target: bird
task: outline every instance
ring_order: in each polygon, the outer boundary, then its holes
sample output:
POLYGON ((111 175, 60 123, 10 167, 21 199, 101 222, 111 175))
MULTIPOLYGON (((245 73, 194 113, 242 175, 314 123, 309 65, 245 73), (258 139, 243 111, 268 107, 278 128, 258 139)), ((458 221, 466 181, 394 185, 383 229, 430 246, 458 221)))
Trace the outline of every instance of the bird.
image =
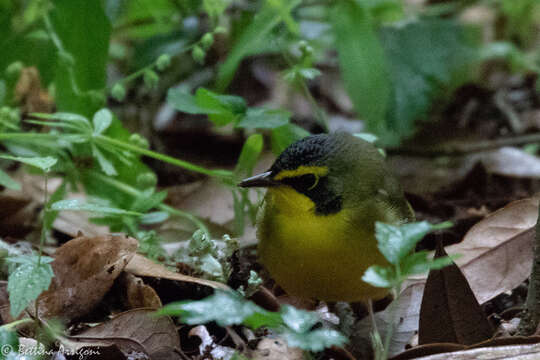
POLYGON ((269 170, 241 181, 238 185, 242 187, 261 187, 267 189, 257 218, 258 258, 275 281, 287 294, 300 298, 325 301, 366 302, 384 298, 390 290, 371 286, 362 280, 362 275, 370 265, 389 266, 388 262, 378 249, 375 233, 375 221, 398 225, 414 220, 414 213, 397 179, 386 165, 384 157, 373 144, 345 131, 326 134, 310 135, 291 144, 279 155, 269 170))

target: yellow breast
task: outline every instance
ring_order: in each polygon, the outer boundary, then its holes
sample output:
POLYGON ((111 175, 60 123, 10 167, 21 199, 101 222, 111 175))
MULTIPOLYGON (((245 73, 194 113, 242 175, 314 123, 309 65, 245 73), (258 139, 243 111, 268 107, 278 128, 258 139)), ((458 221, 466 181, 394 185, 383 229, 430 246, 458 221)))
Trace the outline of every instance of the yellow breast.
POLYGON ((280 186, 268 190, 265 200, 264 210, 259 225, 259 257, 272 276, 289 294, 305 298, 315 298, 328 301, 359 301, 384 297, 387 293, 387 289, 375 288, 360 280, 367 267, 375 264, 385 265, 386 261, 378 250, 372 228, 368 229, 362 223, 362 217, 350 210, 345 209, 335 214, 325 215, 316 215, 314 211, 315 204, 307 197, 286 186, 280 186))

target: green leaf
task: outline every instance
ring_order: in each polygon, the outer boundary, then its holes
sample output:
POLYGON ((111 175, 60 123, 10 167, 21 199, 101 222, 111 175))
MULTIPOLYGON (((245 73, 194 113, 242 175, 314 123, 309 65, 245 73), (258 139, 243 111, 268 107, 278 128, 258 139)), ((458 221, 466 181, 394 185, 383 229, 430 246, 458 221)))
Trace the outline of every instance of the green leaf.
POLYGON ((139 212, 131 211, 115 208, 104 206, 99 204, 95 204, 83 202, 77 199, 68 199, 64 200, 58 201, 52 204, 51 209, 59 211, 85 211, 106 214, 120 215, 135 216, 142 216, 143 214, 139 212))
POLYGON ((404 259, 401 266, 402 276, 405 278, 412 275, 425 273, 432 269, 436 270, 444 267, 452 263, 452 257, 443 257, 435 259, 429 259, 428 257, 429 253, 426 251, 422 251, 411 254, 404 259))
POLYGON ((29 121, 27 122, 40 124, 48 126, 57 127, 61 127, 88 134, 92 132, 92 128, 89 120, 85 117, 77 114, 71 113, 58 112, 53 114, 39 113, 32 113, 31 116, 41 119, 48 120, 57 120, 61 123, 53 122, 45 122, 41 123, 37 121, 29 121))
POLYGON ((284 323, 291 329, 295 332, 300 333, 304 333, 309 331, 320 319, 315 313, 297 309, 295 307, 288 305, 283 305, 280 310, 282 317, 284 323))
POLYGON ((141 223, 146 225, 159 223, 164 221, 168 219, 170 214, 164 211, 155 211, 157 212, 152 212, 144 214, 140 219, 141 223))
MULTIPOLYGON (((35 258, 31 261, 19 259, 24 256, 22 256, 17 259, 8 258, 8 261, 20 263, 9 276, 7 289, 9 294, 10 306, 10 313, 14 318, 18 317, 21 312, 44 291, 48 289, 54 274, 51 266, 48 262, 53 261, 53 258, 41 257, 42 262, 39 266, 35 258)), ((27 255, 23 257, 29 258, 27 255)))
POLYGON ((236 166, 235 173, 237 178, 251 175, 254 167, 259 156, 263 148, 263 138, 261 134, 253 134, 247 138, 244 144, 236 166))
POLYGON ((305 137, 310 135, 310 133, 304 129, 294 124, 289 124, 291 123, 272 129, 272 135, 271 139, 272 151, 276 154, 280 154, 287 147, 291 144, 305 137))
POLYGON ((378 243, 378 247, 381 252, 389 262, 395 265, 399 264, 404 258, 410 254, 420 240, 429 232, 433 230, 442 229, 452 226, 452 224, 447 222, 436 225, 432 225, 426 221, 410 223, 399 225, 399 226, 376 222, 375 227, 375 233, 378 243))
POLYGON ((7 155, 0 155, 0 158, 10 160, 21 162, 28 165, 36 167, 46 172, 48 172, 52 166, 53 166, 57 163, 57 159, 53 157, 49 156, 45 157, 18 157, 7 155))
POLYGON ((220 16, 225 10, 227 6, 227 3, 223 0, 203 0, 203 7, 206 13, 212 18, 216 18, 220 16))
POLYGON ((190 93, 188 88, 182 87, 178 87, 176 88, 170 88, 167 95, 167 103, 177 110, 183 112, 191 114, 207 114, 207 109, 204 108, 198 105, 195 97, 190 93))
POLYGON ((195 97, 198 105, 207 110, 207 114, 221 114, 225 113, 238 114, 243 114, 247 108, 245 101, 242 97, 227 95, 223 95, 216 93, 204 88, 198 88, 195 97))
POLYGON ((257 13, 250 24, 247 26, 233 46, 225 62, 219 67, 216 83, 216 88, 220 91, 224 91, 227 87, 233 78, 237 68, 243 58, 257 50, 261 44, 265 42, 271 30, 279 24, 283 20, 282 16, 282 12, 289 13, 302 2, 299 0, 289 1, 286 8, 278 12, 276 8, 272 6, 270 1, 266 1, 264 6, 257 13))
POLYGON ((20 184, 11 178, 7 173, 0 169, 0 185, 12 190, 20 190, 21 188, 20 184))
POLYGON ((302 349, 315 352, 319 352, 327 348, 334 346, 341 346, 347 343, 347 338, 337 331, 329 329, 318 329, 305 333, 301 333, 290 331, 284 331, 282 335, 290 347, 298 347, 302 349))
POLYGON ((136 198, 134 203, 129 207, 136 211, 145 212, 156 207, 164 201, 167 196, 167 191, 162 191, 155 193, 153 187, 142 191, 140 195, 136 198))
POLYGON ((19 339, 16 331, 7 330, 1 327, 0 328, 0 346, 1 344, 0 353, 0 360, 12 360, 10 359, 17 360, 24 358, 18 355, 19 343, 19 339))
POLYGON ((262 108, 249 108, 246 113, 244 117, 237 123, 236 127, 240 128, 253 129, 272 129, 280 127, 285 125, 289 122, 290 114, 289 112, 281 110, 268 109, 262 108))
POLYGON ((92 151, 92 155, 97 159, 100 166, 104 173, 108 175, 109 176, 116 176, 117 172, 112 162, 105 157, 105 156, 99 149, 96 145, 92 143, 91 145, 92 151))
POLYGON ((365 121, 367 130, 379 135, 384 129, 391 91, 391 86, 385 53, 375 32, 369 11, 360 1, 337 1, 332 9, 330 18, 334 32, 339 64, 345 87, 354 105, 356 111, 365 121))
POLYGON ((453 20, 430 18, 382 28, 380 39, 386 55, 386 60, 392 85, 392 89, 385 121, 386 125, 380 128, 385 132, 376 131, 375 127, 367 126, 369 130, 380 136, 382 144, 395 145, 403 138, 412 134, 415 129, 415 122, 426 118, 436 98, 462 84, 470 78, 471 66, 476 60, 478 56, 476 46, 468 34, 464 26, 453 20))
POLYGON ((93 118, 94 134, 97 135, 101 134, 107 129, 108 129, 112 122, 113 117, 111 111, 105 108, 104 108, 95 113, 93 118))
POLYGON ((393 286, 398 280, 392 268, 373 265, 368 268, 362 276, 362 280, 371 285, 376 287, 389 288, 393 286))
POLYGON ((194 96, 190 94, 186 88, 169 89, 167 100, 174 108, 180 111, 192 114, 205 114, 209 116, 209 119, 219 126, 222 126, 236 119, 238 115, 243 114, 246 110, 247 106, 243 98, 236 96, 224 95, 218 94, 204 88, 199 88, 194 96))
POLYGON ((55 80, 56 90, 55 102, 58 108, 63 111, 71 111, 89 116, 95 113, 103 104, 87 92, 96 91, 103 93, 106 85, 106 65, 108 60, 109 42, 111 26, 103 8, 103 2, 99 1, 73 0, 56 0, 50 13, 52 26, 66 52, 60 51, 58 59, 58 67, 55 80))
POLYGON ((279 314, 270 312, 263 309, 251 302, 246 300, 238 294, 234 292, 228 292, 216 290, 215 294, 199 301, 179 302, 168 304, 158 311, 158 314, 180 316, 182 322, 189 324, 202 324, 215 321, 221 326, 227 326, 237 324, 244 324, 256 329, 262 326, 278 326, 281 322, 281 317, 279 314))

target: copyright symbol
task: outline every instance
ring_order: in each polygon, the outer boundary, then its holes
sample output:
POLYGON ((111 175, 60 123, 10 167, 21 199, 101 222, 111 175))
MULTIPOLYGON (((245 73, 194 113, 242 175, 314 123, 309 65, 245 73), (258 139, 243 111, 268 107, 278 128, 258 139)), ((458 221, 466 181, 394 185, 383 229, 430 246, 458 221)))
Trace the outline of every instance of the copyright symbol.
POLYGON ((7 355, 13 351, 13 349, 12 345, 7 344, 0 346, 0 353, 3 355, 7 355))

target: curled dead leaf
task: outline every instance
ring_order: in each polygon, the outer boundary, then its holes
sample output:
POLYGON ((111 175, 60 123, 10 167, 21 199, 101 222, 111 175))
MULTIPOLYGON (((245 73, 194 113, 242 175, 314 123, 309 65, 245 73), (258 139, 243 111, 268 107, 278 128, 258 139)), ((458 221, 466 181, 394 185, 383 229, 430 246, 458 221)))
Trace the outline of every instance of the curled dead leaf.
POLYGON ((75 336, 67 337, 63 339, 63 343, 73 349, 77 349, 92 344, 109 345, 116 345, 126 356, 131 352, 142 352, 154 359, 180 359, 180 355, 177 352, 180 346, 180 339, 173 321, 167 316, 153 316, 155 309, 135 309, 120 314, 108 321, 87 330, 75 336))
POLYGON ((41 294, 38 299, 39 311, 40 316, 47 318, 52 317, 59 317, 68 322, 89 312, 96 306, 111 287, 126 265, 134 255, 138 245, 135 239, 124 236, 107 235, 96 237, 80 237, 69 241, 57 249, 52 265, 55 275, 48 290, 41 294))
POLYGON ((304 359, 303 352, 300 348, 293 348, 289 347, 284 339, 276 338, 263 338, 258 344, 256 350, 253 351, 250 358, 254 360, 300 360, 304 359))
POLYGON ((159 309, 162 305, 161 300, 153 288, 147 285, 139 278, 129 273, 123 272, 118 279, 121 296, 124 296, 124 303, 127 309, 148 308, 159 309))
POLYGON ((182 274, 173 272, 168 269, 164 266, 149 259, 136 253, 126 267, 125 271, 131 274, 138 276, 161 278, 178 281, 194 283, 217 289, 230 290, 230 288, 225 284, 209 280, 198 278, 182 274))

